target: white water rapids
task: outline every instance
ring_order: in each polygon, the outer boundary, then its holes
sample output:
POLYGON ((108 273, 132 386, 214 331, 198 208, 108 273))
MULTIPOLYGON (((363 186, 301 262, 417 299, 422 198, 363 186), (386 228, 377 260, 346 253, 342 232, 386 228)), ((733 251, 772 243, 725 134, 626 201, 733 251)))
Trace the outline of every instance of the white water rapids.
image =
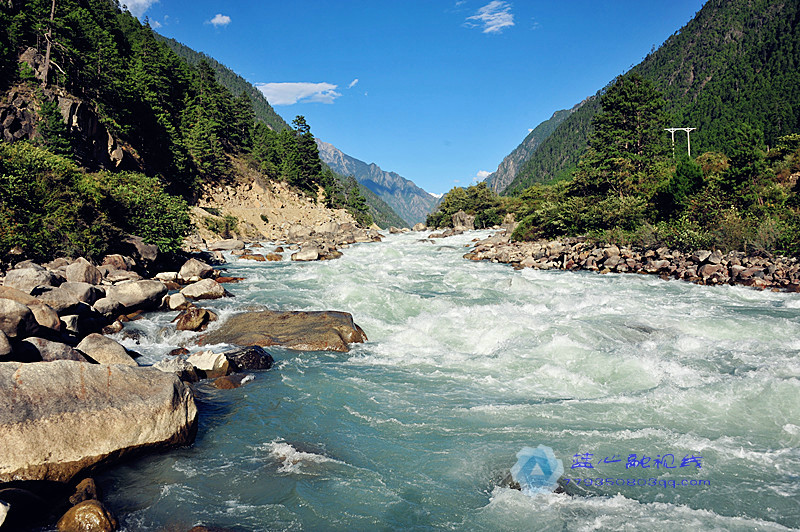
MULTIPOLYGON (((201 420, 197 442, 191 447, 126 463, 100 478, 109 503, 126 530, 186 530, 199 523, 243 530, 782 530, 800 527, 800 295, 731 287, 705 287, 648 276, 524 270, 461 259, 471 239, 490 234, 482 231, 427 243, 419 233, 389 236, 384 242, 352 246, 340 260, 312 263, 232 261, 227 274, 247 277, 245 282, 226 286, 236 297, 206 304, 222 314, 218 328, 231 313, 255 308, 348 311, 370 338, 347 353, 270 350, 278 363, 235 391, 197 386, 201 420), (549 445, 564 463, 564 478, 589 483, 587 496, 549 494, 532 497, 499 485, 522 446, 549 445)), ((128 325, 142 336, 122 342, 144 354, 143 363, 152 363, 196 333, 175 333, 171 313, 161 313, 128 325)))

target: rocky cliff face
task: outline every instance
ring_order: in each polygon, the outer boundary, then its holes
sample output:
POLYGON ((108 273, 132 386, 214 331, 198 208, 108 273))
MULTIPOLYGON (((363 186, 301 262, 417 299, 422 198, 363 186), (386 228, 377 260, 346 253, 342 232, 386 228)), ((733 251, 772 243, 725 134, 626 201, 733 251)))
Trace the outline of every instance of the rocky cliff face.
POLYGON ((428 214, 434 209, 438 202, 437 198, 395 172, 386 172, 374 163, 368 164, 344 153, 332 145, 316 139, 321 159, 333 170, 341 175, 353 175, 359 183, 363 184, 377 195, 398 213, 410 226, 420 222, 424 223, 428 214))
POLYGON ((514 179, 522 166, 539 147, 544 140, 549 137, 559 124, 571 114, 578 106, 572 109, 556 111, 551 118, 543 122, 530 132, 519 146, 503 159, 496 171, 487 177, 486 182, 490 189, 497 193, 501 193, 514 179))
MULTIPOLYGON (((142 163, 133 149, 124 145, 109 132, 101 122, 93 107, 86 102, 59 90, 43 89, 39 95, 28 83, 23 83, 9 90, 4 101, 0 101, 0 139, 10 142, 21 140, 35 140, 40 136, 38 125, 42 119, 41 106, 45 101, 55 102, 74 142, 76 158, 81 165, 88 168, 129 169, 141 169, 142 163)), ((20 57, 20 62, 26 63, 40 80, 43 75, 43 57, 35 48, 29 48, 20 57)))

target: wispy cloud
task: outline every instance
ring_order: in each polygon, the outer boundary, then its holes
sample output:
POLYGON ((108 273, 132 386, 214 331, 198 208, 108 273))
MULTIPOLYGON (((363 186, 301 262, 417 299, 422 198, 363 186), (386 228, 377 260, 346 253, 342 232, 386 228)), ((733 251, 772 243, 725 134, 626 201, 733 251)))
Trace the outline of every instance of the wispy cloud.
POLYGON ((220 14, 216 14, 212 19, 206 22, 207 24, 211 24, 218 28, 221 26, 226 26, 231 23, 231 17, 224 15, 220 14))
POLYGON ((477 172, 477 173, 472 179, 471 183, 478 183, 483 181, 493 172, 482 170, 481 170, 477 172))
POLYGON ((478 10, 476 14, 467 18, 467 24, 471 27, 483 27, 482 33, 501 33, 505 28, 514 26, 514 16, 511 10, 511 5, 507 2, 499 0, 494 0, 489 3, 478 10))
POLYGON ((359 80, 360 79, 356 78, 348 85, 348 89, 349 89, 353 88, 357 83, 358 85, 359 80))
POLYGON ((275 83, 257 84, 256 86, 265 96, 271 105, 292 105, 298 103, 318 102, 330 104, 342 94, 335 91, 338 87, 337 85, 328 83, 292 82, 294 83, 275 83))
POLYGON ((127 7, 128 11, 132 14, 138 18, 142 16, 147 10, 152 5, 158 2, 158 0, 128 0, 120 3, 127 7))

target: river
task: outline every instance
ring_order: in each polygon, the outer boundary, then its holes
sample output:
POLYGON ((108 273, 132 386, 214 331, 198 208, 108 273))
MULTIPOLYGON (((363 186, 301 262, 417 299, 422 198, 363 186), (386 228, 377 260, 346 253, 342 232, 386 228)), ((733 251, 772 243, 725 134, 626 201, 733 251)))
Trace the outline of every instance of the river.
MULTIPOLYGON (((525 270, 462 258, 471 239, 491 234, 482 231, 427 243, 419 232, 386 237, 385 242, 352 246, 339 260, 313 263, 231 261, 226 271, 247 280, 226 287, 237 297, 207 303, 225 317, 249 308, 349 311, 370 338, 347 353, 271 350, 277 364, 235 391, 196 386, 201 426, 194 446, 125 463, 99 477, 108 504, 120 519, 123 530, 186 530, 199 523, 243 530, 787 530, 800 525, 800 295, 757 291, 741 287, 705 287, 648 276, 525 270), (500 485, 522 446, 549 445, 564 465, 563 480, 582 481, 591 496, 548 494, 531 497, 500 485)), ((125 345, 143 353, 142 363, 153 363, 197 333, 175 332, 169 321, 176 313, 161 313, 127 325, 141 333, 141 340, 123 339, 125 345)))

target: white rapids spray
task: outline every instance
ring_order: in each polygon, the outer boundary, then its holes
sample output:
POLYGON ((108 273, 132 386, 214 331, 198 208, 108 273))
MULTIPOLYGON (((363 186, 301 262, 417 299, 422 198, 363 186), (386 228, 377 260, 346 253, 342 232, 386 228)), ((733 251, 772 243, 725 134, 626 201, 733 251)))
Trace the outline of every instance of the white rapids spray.
MULTIPOLYGON (((194 447, 113 472, 104 481, 113 484, 111 503, 130 509, 121 518, 128 530, 157 529, 173 522, 176 509, 208 524, 259 529, 356 530, 395 529, 436 530, 650 530, 655 529, 784 530, 800 527, 800 319, 800 295, 760 292, 741 287, 705 287, 647 276, 523 270, 461 259, 475 232, 430 244, 418 233, 390 236, 382 243, 352 246, 340 260, 311 263, 231 262, 227 272, 248 279, 229 288, 236 297, 211 304, 222 313, 218 328, 231 313, 261 307, 283 310, 340 310, 350 312, 371 340, 347 353, 300 353, 275 349, 276 367, 236 390, 210 390, 200 385, 201 429, 194 447), (548 494, 530 497, 499 485, 521 447, 547 444, 564 463, 563 480, 581 484, 589 495, 548 494)), ((151 363, 193 336, 173 331, 165 315, 137 323, 139 340, 125 339, 151 363)))

